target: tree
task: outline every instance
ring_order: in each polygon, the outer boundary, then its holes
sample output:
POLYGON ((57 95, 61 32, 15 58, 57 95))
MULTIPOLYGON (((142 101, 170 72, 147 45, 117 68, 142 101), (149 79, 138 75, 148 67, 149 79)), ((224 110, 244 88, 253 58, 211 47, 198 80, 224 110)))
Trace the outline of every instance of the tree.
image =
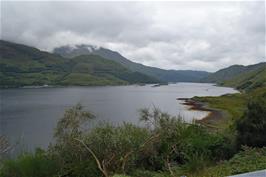
MULTIPOLYGON (((93 166, 92 169, 97 168, 96 164, 91 162, 94 161, 84 148, 83 145, 76 141, 75 139, 81 139, 84 135, 87 130, 86 125, 89 121, 95 118, 95 116, 89 112, 83 110, 82 104, 78 104, 66 110, 64 116, 58 121, 56 129, 54 134, 55 140, 55 144, 50 145, 49 150, 50 154, 60 163, 61 171, 61 176, 74 176, 79 174, 84 165, 88 165, 93 166)), ((97 171, 96 174, 92 173, 92 177, 96 175, 97 171)))
POLYGON ((153 133, 154 134, 158 135, 159 138, 155 145, 157 149, 155 152, 157 152, 156 156, 163 161, 164 167, 167 168, 171 175, 174 176, 174 172, 173 172, 171 167, 172 163, 176 163, 183 159, 182 149, 184 138, 183 139, 184 133, 188 125, 183 121, 181 117, 174 117, 169 115, 169 114, 162 112, 157 108, 153 108, 152 112, 148 109, 142 109, 140 112, 140 120, 145 122, 146 123, 148 128, 150 128, 153 133))
POLYGON ((56 159, 60 159, 62 170, 61 169, 63 175, 72 176, 80 176, 89 175, 88 173, 95 176, 99 176, 101 174, 92 174, 92 171, 98 168, 98 170, 103 176, 108 177, 116 173, 125 173, 130 167, 134 167, 140 151, 144 150, 156 137, 151 134, 149 130, 129 123, 124 123, 117 126, 108 123, 100 124, 95 128, 88 130, 84 125, 85 123, 95 117, 90 113, 82 110, 82 105, 77 105, 66 111, 63 118, 59 121, 55 132, 56 144, 50 147, 50 151, 56 156, 56 159), (81 170, 80 168, 84 166, 81 170))
POLYGON ((237 138, 238 145, 246 145, 256 147, 261 147, 266 146, 266 137, 265 139, 266 131, 266 93, 265 93, 260 96, 255 98, 254 98, 248 102, 247 109, 244 114, 243 117, 236 122, 237 138))

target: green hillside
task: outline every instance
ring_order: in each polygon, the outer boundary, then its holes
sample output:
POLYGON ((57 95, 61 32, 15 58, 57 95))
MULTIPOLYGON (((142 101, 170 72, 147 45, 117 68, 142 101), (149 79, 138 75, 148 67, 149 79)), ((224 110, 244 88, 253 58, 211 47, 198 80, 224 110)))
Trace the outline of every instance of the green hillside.
POLYGON ((233 78, 234 79, 227 80, 223 82, 223 85, 228 86, 234 87, 240 90, 250 90, 255 89, 261 87, 266 87, 266 66, 256 70, 244 73, 233 78))
POLYGON ((240 76, 243 74, 257 70, 263 67, 266 67, 266 63, 257 63, 259 64, 245 66, 241 65, 233 65, 229 67, 219 70, 216 72, 211 74, 205 78, 204 77, 203 81, 208 82, 222 82, 226 80, 230 80, 234 78, 235 77, 240 76))
POLYGON ((214 82, 219 84, 220 85, 234 87, 240 90, 247 90, 254 89, 260 87, 265 86, 266 80, 266 63, 264 62, 265 63, 260 63, 253 65, 244 66, 240 65, 234 65, 224 69, 222 69, 210 75, 204 79, 203 78, 203 82, 214 82))
POLYGON ((44 52, 32 47, 31 47, 0 40, 0 87, 13 87, 39 85, 86 85, 90 86, 95 85, 115 85, 139 83, 155 83, 159 82, 158 80, 138 72, 133 72, 122 66, 122 65, 95 55, 80 56, 72 59, 67 59, 55 54, 44 52))
POLYGON ((85 55, 92 54, 100 56, 109 60, 114 61, 135 72, 139 72, 165 82, 198 82, 205 77, 209 75, 209 73, 204 71, 182 70, 167 70, 154 67, 152 67, 137 63, 131 61, 123 56, 119 53, 105 48, 92 46, 93 45, 88 45, 80 44, 82 45, 68 46, 64 46, 56 48, 55 48, 53 52, 67 58, 72 58, 81 55, 85 55))
POLYGON ((133 72, 127 69, 121 65, 115 62, 108 60, 96 55, 82 55, 69 60, 65 63, 69 66, 71 66, 71 73, 67 74, 60 82, 61 84, 66 85, 73 85, 71 84, 78 85, 114 85, 140 83, 155 83, 159 81, 143 74, 137 72, 133 72))
POLYGON ((65 59, 62 58, 62 57, 38 50, 38 49, 22 45, 4 41, 0 41, 0 83, 1 87, 14 87, 26 85, 35 85, 54 84, 57 79, 61 77, 67 72, 68 68, 64 66, 65 59))

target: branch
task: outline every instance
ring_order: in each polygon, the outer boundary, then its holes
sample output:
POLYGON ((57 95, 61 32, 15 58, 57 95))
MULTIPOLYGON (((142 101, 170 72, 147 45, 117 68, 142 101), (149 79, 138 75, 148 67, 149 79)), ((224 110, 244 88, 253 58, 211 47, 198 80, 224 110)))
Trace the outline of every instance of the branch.
POLYGON ((75 140, 79 142, 88 150, 95 160, 99 169, 104 175, 105 177, 109 177, 105 167, 103 167, 105 166, 101 164, 99 160, 95 154, 83 141, 76 138, 74 138, 75 140))

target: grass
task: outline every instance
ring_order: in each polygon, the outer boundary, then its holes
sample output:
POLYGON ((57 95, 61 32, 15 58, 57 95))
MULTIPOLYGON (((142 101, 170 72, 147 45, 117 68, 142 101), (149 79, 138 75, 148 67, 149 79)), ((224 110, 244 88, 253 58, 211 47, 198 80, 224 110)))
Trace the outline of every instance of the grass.
POLYGON ((211 124, 211 126, 224 129, 225 128, 227 128, 232 125, 233 122, 242 116, 246 107, 248 96, 245 94, 227 94, 229 95, 225 95, 217 97, 197 97, 193 98, 194 100, 206 103, 208 107, 220 110, 224 112, 222 119, 219 119, 210 121, 206 120, 202 120, 201 122, 205 124, 211 124))
POLYGON ((74 85, 87 86, 98 85, 96 86, 109 85, 124 85, 128 83, 124 81, 123 81, 111 76, 107 76, 103 77, 95 76, 85 73, 72 73, 68 75, 67 75, 60 83, 64 85, 74 85))
POLYGON ((237 154, 232 158, 230 160, 226 161, 220 163, 215 166, 204 169, 199 176, 210 177, 214 177, 212 176, 218 177, 222 176, 221 177, 230 175, 234 175, 244 173, 260 170, 266 169, 266 147, 262 148, 252 148, 244 147, 243 151, 242 151, 237 154))
POLYGON ((62 77, 62 73, 57 73, 53 71, 42 71, 44 72, 34 73, 10 73, 7 75, 0 73, 0 87, 5 85, 17 87, 18 86, 25 86, 40 85, 44 85, 46 84, 51 85, 55 85, 57 80, 61 78, 62 77))
POLYGON ((250 91, 241 93, 233 94, 229 94, 217 97, 195 97, 192 99, 208 104, 206 105, 210 108, 218 109, 224 113, 222 119, 204 120, 204 119, 200 122, 211 127, 219 128, 224 129, 231 127, 237 119, 241 118, 246 108, 248 100, 252 99, 266 93, 266 87, 259 87, 261 88, 254 89, 250 91))
MULTIPOLYGON (((197 170, 193 170, 193 172, 190 170, 186 170, 189 169, 190 164, 185 164, 187 165, 173 167, 175 176, 183 176, 183 175, 191 177, 222 177, 226 176, 240 174, 255 171, 266 169, 266 147, 262 148, 255 148, 243 147, 243 150, 238 153, 231 158, 230 160, 221 162, 207 166, 202 165, 202 167, 197 170)), ((170 173, 164 172, 165 173, 159 172, 139 171, 138 173, 131 176, 131 177, 141 177, 145 175, 145 177, 171 177, 170 173)), ((130 176, 118 175, 112 176, 114 177, 130 177, 130 176)))

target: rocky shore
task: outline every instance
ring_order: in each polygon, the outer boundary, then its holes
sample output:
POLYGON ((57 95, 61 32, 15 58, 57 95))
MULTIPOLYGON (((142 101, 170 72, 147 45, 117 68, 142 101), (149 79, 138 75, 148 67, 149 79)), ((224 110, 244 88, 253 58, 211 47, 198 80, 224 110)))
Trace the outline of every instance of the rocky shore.
POLYGON ((209 108, 207 104, 193 99, 194 98, 177 98, 177 100, 180 100, 184 102, 181 104, 189 106, 189 110, 204 111, 208 112, 208 115, 202 119, 198 120, 196 120, 196 122, 209 125, 213 125, 219 121, 224 118, 225 114, 222 110, 215 109, 213 108, 209 108))

